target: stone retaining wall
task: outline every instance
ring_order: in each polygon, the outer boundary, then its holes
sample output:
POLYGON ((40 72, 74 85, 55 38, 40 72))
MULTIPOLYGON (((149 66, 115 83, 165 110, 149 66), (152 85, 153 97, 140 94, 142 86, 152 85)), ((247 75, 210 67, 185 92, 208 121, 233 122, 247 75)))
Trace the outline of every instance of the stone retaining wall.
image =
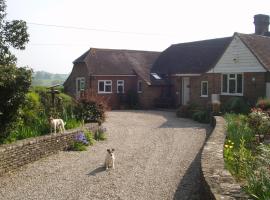
MULTIPOLYGON (((21 140, 11 144, 0 145, 0 176, 7 172, 12 171, 24 165, 37 160, 43 157, 49 156, 49 155, 57 153, 59 151, 68 149, 72 143, 74 136, 82 129, 72 129, 74 130, 69 130, 64 133, 60 133, 49 135, 32 138, 21 140)), ((86 124, 85 128, 95 131, 98 127, 98 124, 86 124)))
POLYGON ((224 167, 223 149, 226 136, 226 129, 225 122, 224 118, 219 116, 214 117, 215 121, 215 126, 213 131, 206 142, 202 154, 201 161, 202 171, 204 186, 204 190, 207 195, 207 199, 220 199, 224 200, 239 199, 248 199, 247 195, 242 191, 240 185, 236 183, 236 182, 230 173, 224 167))

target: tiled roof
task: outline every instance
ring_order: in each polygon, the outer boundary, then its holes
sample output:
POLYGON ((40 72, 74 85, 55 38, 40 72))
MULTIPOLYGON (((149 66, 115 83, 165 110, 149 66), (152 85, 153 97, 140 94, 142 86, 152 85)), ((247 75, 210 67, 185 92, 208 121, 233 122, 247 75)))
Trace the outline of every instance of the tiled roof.
POLYGON ((159 57, 156 61, 151 71, 160 74, 199 74, 205 72, 214 66, 218 60, 222 55, 224 51, 232 39, 232 37, 227 37, 225 38, 213 39, 193 42, 176 44, 172 45, 163 52, 161 53, 159 57))
POLYGON ((92 48, 74 61, 74 64, 84 62, 87 66, 89 73, 96 75, 132 75, 136 73, 147 82, 150 84, 150 69, 152 65, 160 53, 159 52, 147 51, 126 50, 108 49, 104 49, 92 48))
POLYGON ((236 33, 240 38, 243 42, 250 50, 256 57, 266 70, 270 71, 270 37, 257 35, 253 34, 246 34, 236 33))

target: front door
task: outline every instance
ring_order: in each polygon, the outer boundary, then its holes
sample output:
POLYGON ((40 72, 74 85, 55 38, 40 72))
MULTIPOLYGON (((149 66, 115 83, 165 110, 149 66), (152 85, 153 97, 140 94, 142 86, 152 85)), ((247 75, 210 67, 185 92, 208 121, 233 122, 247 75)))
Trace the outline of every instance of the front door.
POLYGON ((182 105, 187 105, 188 101, 190 100, 190 78, 188 77, 183 77, 182 80, 182 105))

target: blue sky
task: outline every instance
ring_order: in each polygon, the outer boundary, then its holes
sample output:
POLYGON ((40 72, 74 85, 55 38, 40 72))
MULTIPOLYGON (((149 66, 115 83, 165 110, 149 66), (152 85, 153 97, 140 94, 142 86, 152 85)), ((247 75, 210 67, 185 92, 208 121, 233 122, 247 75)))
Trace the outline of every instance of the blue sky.
POLYGON ((170 44, 185 42, 230 36, 235 32, 248 33, 254 33, 253 16, 256 14, 265 14, 269 15, 270 0, 229 0, 225 1, 213 0, 198 1, 194 0, 185 1, 179 0, 166 0, 161 1, 157 0, 113 0, 115 1, 104 0, 7 0, 7 19, 22 19, 28 22, 28 30, 30 34, 30 41, 24 51, 13 51, 18 59, 18 66, 28 66, 36 70, 43 70, 54 73, 69 73, 72 69, 72 61, 74 60, 91 47, 99 48, 126 49, 161 51, 168 47, 170 44), (35 25, 42 24, 84 28, 88 29, 57 28, 57 27, 35 25))

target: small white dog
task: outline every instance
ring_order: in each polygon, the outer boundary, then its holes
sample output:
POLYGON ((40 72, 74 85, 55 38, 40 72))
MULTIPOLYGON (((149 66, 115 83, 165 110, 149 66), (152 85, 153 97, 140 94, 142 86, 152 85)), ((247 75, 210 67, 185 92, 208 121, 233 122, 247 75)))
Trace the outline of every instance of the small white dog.
POLYGON ((110 168, 114 169, 115 167, 115 163, 114 165, 115 159, 114 151, 116 150, 113 149, 109 150, 111 149, 107 149, 107 154, 105 160, 105 166, 107 171, 109 168, 110 168))
POLYGON ((52 129, 54 129, 54 133, 58 132, 57 131, 57 129, 62 133, 64 133, 65 129, 64 125, 65 125, 64 121, 61 119, 55 119, 52 117, 50 117, 49 120, 50 125, 51 129, 51 133, 52 133, 52 129))

